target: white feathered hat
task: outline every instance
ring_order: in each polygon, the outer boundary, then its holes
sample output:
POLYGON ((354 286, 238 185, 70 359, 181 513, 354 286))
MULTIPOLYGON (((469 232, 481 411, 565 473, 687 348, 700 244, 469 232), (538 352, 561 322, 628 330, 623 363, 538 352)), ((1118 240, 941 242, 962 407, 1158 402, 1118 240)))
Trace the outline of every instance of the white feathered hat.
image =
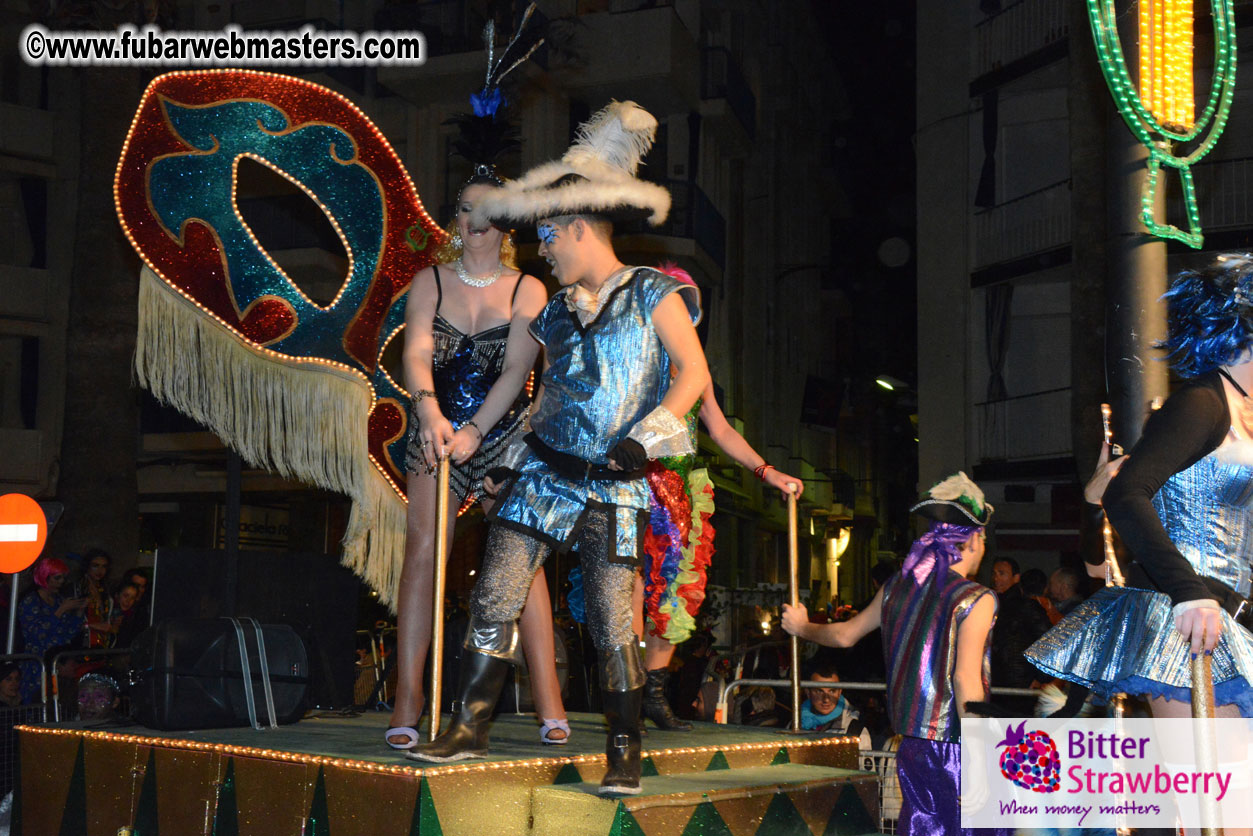
POLYGON ((911 508, 911 512, 916 513, 925 518, 958 525, 986 526, 995 508, 985 500, 983 491, 964 472, 960 471, 932 487, 926 496, 911 508))
POLYGON ((475 206, 471 222, 476 225, 488 221, 502 228, 533 224, 546 218, 576 214, 600 215, 616 222, 645 219, 655 226, 664 222, 671 204, 670 194, 663 186, 639 179, 635 175, 641 160, 652 146, 658 122, 652 115, 635 103, 613 101, 579 127, 575 142, 560 160, 545 163, 483 196, 475 206))

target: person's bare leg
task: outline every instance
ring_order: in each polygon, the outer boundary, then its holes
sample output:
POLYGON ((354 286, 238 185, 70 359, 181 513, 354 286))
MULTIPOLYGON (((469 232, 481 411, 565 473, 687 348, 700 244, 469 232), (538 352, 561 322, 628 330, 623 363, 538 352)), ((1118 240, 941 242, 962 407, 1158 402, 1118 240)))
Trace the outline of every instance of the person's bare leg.
POLYGON ((674 654, 675 646, 663 638, 649 633, 644 637, 645 645, 645 658, 644 665, 645 671, 663 669, 667 668, 674 654))
MULTIPOLYGON (((391 727, 415 727, 424 707, 423 675, 432 632, 433 578, 436 485, 434 477, 423 472, 411 472, 408 477, 408 506, 406 546, 396 603, 397 615, 397 686, 390 723, 391 727)), ((453 509, 457 507, 455 495, 450 492, 449 500, 448 541, 450 548, 456 519, 453 509)), ((388 742, 400 745, 406 742, 405 736, 391 736, 388 742)))
POLYGON ((645 647, 644 671, 647 676, 642 710, 644 717, 650 720, 661 729, 675 731, 686 731, 692 728, 691 724, 678 718, 669 705, 666 696, 669 663, 674 653, 674 645, 665 639, 648 631, 647 617, 644 611, 644 580, 637 573, 633 596, 633 613, 636 633, 642 637, 645 647))
MULTIPOLYGON (((561 697, 556 669, 555 648, 551 603, 544 571, 541 567, 534 577, 519 622, 520 639, 526 658, 533 699, 539 720, 565 720, 567 716, 561 697)), ((568 735, 563 729, 550 729, 547 734, 554 741, 563 739, 568 735)), ((492 507, 493 501, 485 498, 482 503, 485 513, 492 507)))
MULTIPOLYGON (((1191 708, 1191 703, 1186 701, 1168 700, 1162 697, 1155 697, 1150 700, 1150 710, 1153 718, 1188 718, 1192 717, 1191 708)), ((1237 706, 1233 704, 1215 706, 1215 717, 1220 718, 1239 718, 1240 714, 1237 706)), ((1253 833, 1253 829, 1224 827, 1223 832, 1229 836, 1248 836, 1253 833)), ((1198 836, 1200 828, 1184 828, 1184 832, 1189 836, 1198 836)))
MULTIPOLYGON (((520 620, 521 641, 526 657, 533 699, 539 720, 565 720, 567 716, 561 697, 556 667, 555 646, 551 605, 544 570, 540 569, 533 580, 520 620)), ((563 739, 568 735, 562 728, 548 729, 547 737, 554 741, 563 739)))

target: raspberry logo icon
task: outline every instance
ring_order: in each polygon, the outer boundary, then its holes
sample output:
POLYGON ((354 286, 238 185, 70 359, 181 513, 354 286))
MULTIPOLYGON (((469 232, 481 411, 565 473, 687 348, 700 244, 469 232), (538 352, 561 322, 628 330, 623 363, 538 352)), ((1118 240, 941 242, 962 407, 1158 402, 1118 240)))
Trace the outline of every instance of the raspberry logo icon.
POLYGON ((1015 729, 1012 725, 1007 726, 1005 739, 997 747, 1007 747, 1001 754, 999 762, 1002 775, 1017 785, 1035 792, 1049 793, 1058 791, 1060 783, 1060 761, 1057 746, 1047 733, 1035 730, 1024 733, 1026 720, 1015 729))

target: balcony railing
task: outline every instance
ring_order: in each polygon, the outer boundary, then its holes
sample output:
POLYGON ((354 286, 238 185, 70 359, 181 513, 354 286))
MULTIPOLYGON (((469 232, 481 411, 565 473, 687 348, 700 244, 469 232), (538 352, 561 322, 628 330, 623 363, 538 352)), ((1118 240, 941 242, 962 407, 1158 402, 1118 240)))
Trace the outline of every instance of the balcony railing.
POLYGON ((1070 416, 1071 402, 1071 389, 1066 387, 976 404, 978 424, 977 452, 980 461, 985 462, 1064 456, 1071 453, 1073 447, 1070 416))
POLYGON ((974 217, 974 250, 972 262, 976 269, 1046 251, 1069 244, 1071 239, 1070 181, 1067 179, 990 208, 978 211, 974 217))
MULTIPOLYGON (((1204 161, 1192 167, 1200 221, 1203 230, 1235 229, 1253 228, 1253 158, 1204 161)), ((1168 197, 1167 219, 1181 226, 1186 224, 1186 214, 1183 206, 1179 176, 1172 169, 1165 169, 1161 175, 1168 197)))
POLYGON ((666 222, 660 228, 651 228, 654 232, 664 235, 693 239, 720 268, 725 268, 726 250, 726 224, 723 217, 705 193, 695 184, 685 181, 669 181, 664 184, 672 194, 672 206, 666 222))
POLYGON ((974 79, 1001 69, 1016 61, 1041 50, 1065 38, 1068 30, 1065 0, 1019 0, 996 14, 980 22, 976 27, 973 45, 972 68, 974 79))
POLYGON ((750 140, 755 136, 756 112, 756 98, 733 58, 726 48, 713 47, 702 50, 702 76, 701 99, 726 99, 728 105, 742 125, 750 140))

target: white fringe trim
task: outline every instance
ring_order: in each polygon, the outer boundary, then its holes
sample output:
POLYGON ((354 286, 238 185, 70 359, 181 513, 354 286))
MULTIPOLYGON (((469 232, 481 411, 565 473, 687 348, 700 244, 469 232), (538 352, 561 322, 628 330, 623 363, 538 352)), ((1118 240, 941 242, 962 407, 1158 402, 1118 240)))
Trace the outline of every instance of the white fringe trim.
POLYGON ((371 462, 367 453, 368 414, 373 398, 362 375, 321 363, 297 361, 256 348, 204 312, 145 267, 141 270, 135 367, 136 379, 161 402, 172 406, 212 430, 252 466, 269 469, 290 478, 346 494, 353 500, 341 560, 377 592, 382 603, 392 606, 404 557, 406 504, 371 462))

